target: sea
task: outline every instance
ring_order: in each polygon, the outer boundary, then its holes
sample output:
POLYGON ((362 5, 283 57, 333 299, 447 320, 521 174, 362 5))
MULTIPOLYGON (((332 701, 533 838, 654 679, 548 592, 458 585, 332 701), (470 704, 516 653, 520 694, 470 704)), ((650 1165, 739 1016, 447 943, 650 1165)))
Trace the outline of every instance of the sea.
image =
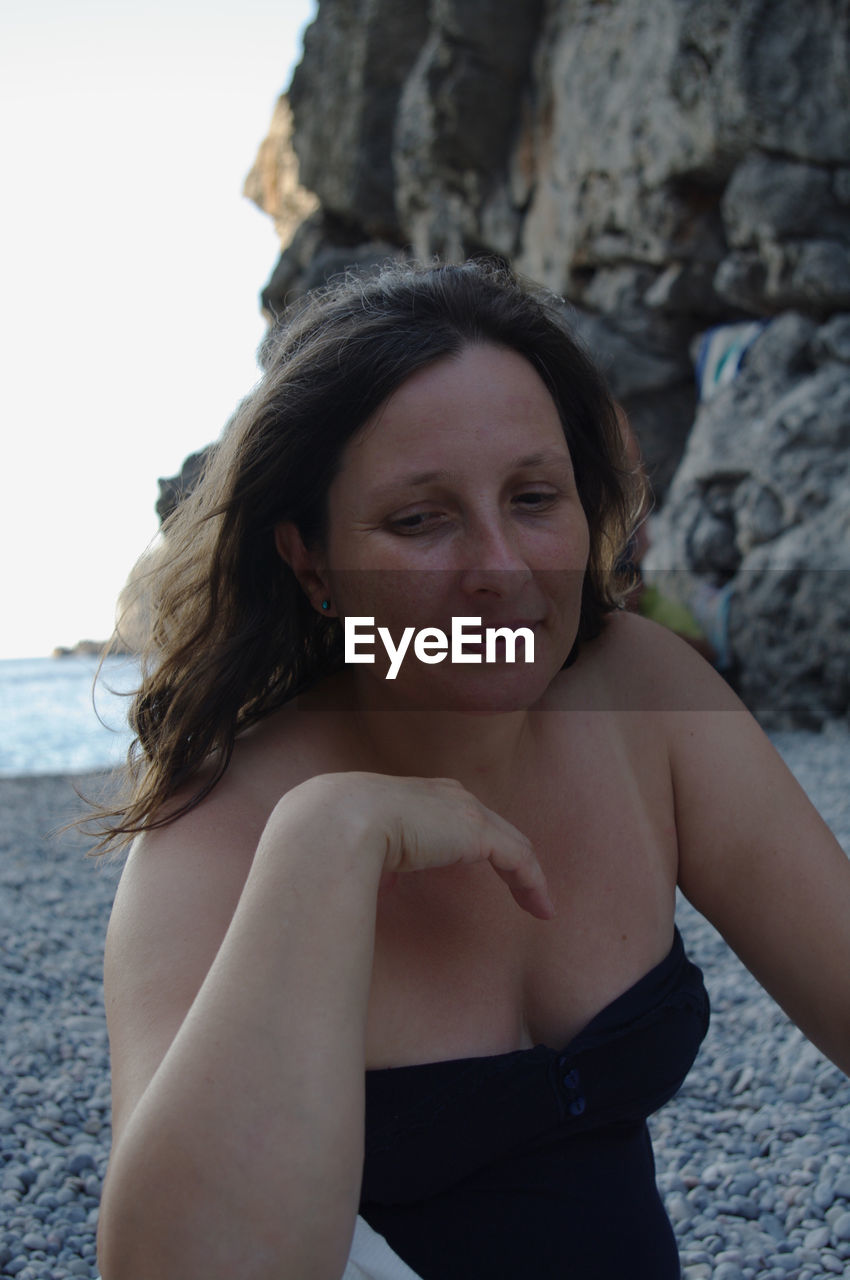
POLYGON ((55 658, 50 657, 0 660, 0 777, 83 773, 106 770, 123 761, 132 737, 127 723, 128 697, 139 681, 138 665, 133 657, 110 656, 103 663, 95 656, 74 654, 55 658))

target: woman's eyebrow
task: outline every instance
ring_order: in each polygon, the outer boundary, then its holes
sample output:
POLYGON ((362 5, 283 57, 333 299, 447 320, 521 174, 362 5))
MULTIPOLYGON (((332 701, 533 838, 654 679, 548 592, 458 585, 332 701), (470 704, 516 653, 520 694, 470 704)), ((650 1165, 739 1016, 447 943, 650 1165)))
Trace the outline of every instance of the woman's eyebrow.
POLYGON ((564 454, 551 452, 539 452, 516 459, 512 466, 516 469, 552 464, 561 465, 568 464, 570 460, 568 454, 564 454))
MULTIPOLYGON (((374 493, 378 495, 404 487, 414 487, 438 481, 451 480, 451 473, 444 469, 434 469, 400 476, 377 487, 374 493)), ((509 465, 509 469, 513 471, 543 465, 569 465, 569 456, 558 453, 540 452, 515 458, 509 465)))

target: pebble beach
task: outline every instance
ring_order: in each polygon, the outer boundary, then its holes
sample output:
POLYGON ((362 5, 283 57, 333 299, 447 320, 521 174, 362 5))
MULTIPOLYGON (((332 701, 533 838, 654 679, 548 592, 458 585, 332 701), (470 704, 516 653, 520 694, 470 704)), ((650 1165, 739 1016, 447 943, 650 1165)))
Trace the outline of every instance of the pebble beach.
MULTIPOLYGON (((110 1143, 108 1060, 102 989, 103 940, 120 867, 86 860, 84 842, 76 834, 49 835, 81 809, 73 785, 90 792, 99 779, 59 777, 0 778, 0 904, 3 1052, 0 1061, 0 1279, 51 1280, 97 1276, 95 1237, 99 1199, 110 1143)), ((684 1280, 815 1280, 850 1275, 850 1081, 807 1042, 748 974, 712 927, 682 901, 677 918, 690 957, 703 968, 712 1002, 712 1025, 698 1060, 679 1095, 651 1120, 658 1180, 677 1234, 684 1280)), ((845 727, 828 726, 824 733, 777 733, 774 742, 850 855, 850 734, 845 727)))

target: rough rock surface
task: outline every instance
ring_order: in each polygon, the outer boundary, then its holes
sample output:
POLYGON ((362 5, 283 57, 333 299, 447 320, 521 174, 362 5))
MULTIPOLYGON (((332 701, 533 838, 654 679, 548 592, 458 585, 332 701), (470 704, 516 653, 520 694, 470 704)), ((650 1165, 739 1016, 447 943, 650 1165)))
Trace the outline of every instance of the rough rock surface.
POLYGON ((299 226, 318 206, 318 198, 300 183, 298 162, 292 147, 292 113, 287 96, 283 94, 277 102, 267 136, 260 145, 254 165, 246 178, 243 193, 273 218, 276 231, 282 242, 288 243, 299 226))
MULTIPOLYGON (((735 518, 717 515, 721 482, 693 480, 687 515, 692 524, 734 526, 735 551, 721 574, 765 573, 789 553, 789 537, 807 565, 825 568, 815 549, 829 546, 831 567, 844 563, 847 529, 834 483, 827 497, 794 497, 791 479, 762 486, 779 504, 778 516, 761 490, 764 453, 782 445, 770 467, 805 472, 809 488, 830 469, 846 478, 843 428, 827 429, 842 398, 840 356, 828 343, 848 344, 846 323, 829 320, 850 308, 850 1, 841 0, 665 0, 409 0, 321 0, 289 93, 301 181, 319 200, 316 208, 284 242, 282 257, 262 297, 267 311, 349 265, 369 266, 391 255, 459 257, 484 252, 501 256, 571 301, 579 330, 602 364, 641 441, 658 500, 662 505, 694 422, 697 396, 690 351, 694 337, 711 326, 757 317, 776 318, 741 386, 697 414, 697 448, 734 447, 750 459, 729 492, 735 518), (789 444, 777 423, 788 421, 789 397, 820 425, 789 444), (807 329, 801 366, 787 365, 782 335, 807 329), (725 412, 733 412, 735 429, 708 443, 725 412)), ((789 600, 786 628, 804 628, 831 615, 835 584, 823 572, 789 600)), ((773 683, 753 628, 739 619, 737 659, 745 691, 773 683)), ((846 695, 834 690, 800 712, 805 723, 847 712, 846 695)), ((699 539, 676 538, 682 569, 699 576, 709 572, 699 539)), ((822 658, 823 680, 834 678, 837 637, 829 635, 822 658)), ((261 184, 253 197, 277 215, 261 184)), ((684 501, 684 478, 676 483, 676 511, 684 501)), ((685 477, 696 475, 690 449, 685 477)))
POLYGON ((663 510, 652 525, 653 544, 646 562, 650 570, 673 571, 681 595, 687 599, 697 577, 727 588, 730 595, 729 644, 739 666, 738 681, 743 698, 770 726, 813 725, 845 715, 850 704, 850 466, 850 315, 837 315, 821 326, 799 314, 785 312, 770 323, 751 348, 739 376, 701 407, 663 510))

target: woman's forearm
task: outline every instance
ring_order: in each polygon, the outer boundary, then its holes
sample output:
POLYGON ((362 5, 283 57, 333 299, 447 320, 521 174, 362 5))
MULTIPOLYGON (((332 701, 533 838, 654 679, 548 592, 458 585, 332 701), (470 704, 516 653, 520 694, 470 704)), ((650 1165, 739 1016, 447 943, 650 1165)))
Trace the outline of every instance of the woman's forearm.
POLYGON ((241 1280, 336 1280, 343 1270, 357 1207, 362 1172, 364 1035, 371 973, 377 891, 383 859, 373 829, 325 810, 318 821, 297 804, 278 807, 266 829, 232 921, 215 960, 177 1036, 131 1116, 113 1154, 104 1194, 100 1243, 103 1280, 211 1280, 238 1275, 241 1280))

